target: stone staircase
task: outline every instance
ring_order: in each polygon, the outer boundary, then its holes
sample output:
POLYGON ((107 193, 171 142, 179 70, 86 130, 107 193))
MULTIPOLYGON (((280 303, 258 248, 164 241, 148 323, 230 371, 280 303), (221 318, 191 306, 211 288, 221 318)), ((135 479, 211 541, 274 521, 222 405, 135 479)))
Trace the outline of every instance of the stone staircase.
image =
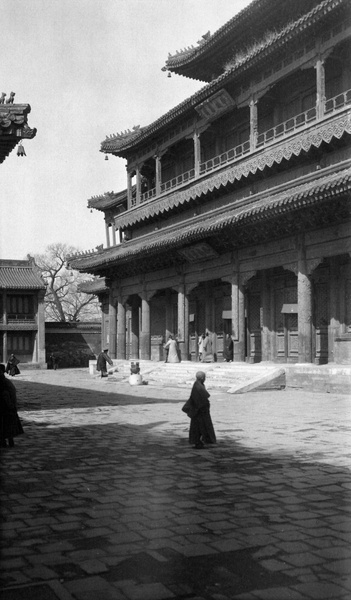
MULTIPOLYGON (((243 363, 203 363, 184 361, 178 364, 139 360, 140 372, 144 382, 154 386, 189 387, 194 383, 196 371, 201 370, 206 373, 206 388, 211 389, 222 389, 228 393, 237 394, 254 391, 285 389, 298 389, 319 392, 325 392, 343 394, 351 394, 351 367, 344 365, 284 364, 266 363, 251 364, 243 363)), ((129 383, 130 369, 132 360, 114 360, 113 372, 111 371, 110 377, 117 381, 129 383)), ((89 371, 91 375, 96 375, 96 361, 90 361, 89 371)))
MULTIPOLYGON (((259 388, 263 389, 281 389, 285 387, 285 373, 283 369, 276 365, 260 363, 259 365, 252 365, 244 363, 198 363, 187 361, 179 363, 166 363, 138 360, 143 381, 151 385, 185 387, 189 388, 195 380, 196 371, 203 370, 206 374, 206 388, 211 389, 222 389, 230 393, 242 393, 259 388)), ((137 361, 127 361, 113 360, 113 367, 110 377, 118 381, 125 382, 129 381, 131 363, 137 361)), ((90 361, 90 371, 92 375, 96 374, 96 361, 90 361)))

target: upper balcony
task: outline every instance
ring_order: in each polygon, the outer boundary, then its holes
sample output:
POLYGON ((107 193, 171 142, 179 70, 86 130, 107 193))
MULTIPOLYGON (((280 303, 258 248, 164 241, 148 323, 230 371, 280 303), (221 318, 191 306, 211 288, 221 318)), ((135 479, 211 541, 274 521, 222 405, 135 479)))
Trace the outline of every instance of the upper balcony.
MULTIPOLYGON (((215 155, 207 160, 199 161, 197 165, 175 176, 152 187, 147 185, 147 181, 141 176, 140 192, 138 200, 138 185, 135 186, 130 201, 129 208, 133 208, 146 203, 165 196, 169 193, 183 188, 192 182, 200 180, 210 174, 220 170, 225 166, 229 166, 282 140, 290 138, 298 132, 306 131, 317 123, 325 121, 334 115, 340 114, 351 106, 351 89, 349 89, 323 101, 322 107, 315 106, 297 114, 261 132, 258 131, 257 120, 253 131, 249 135, 247 140, 224 151, 215 155), (150 188, 143 191, 143 186, 150 188)), ((255 120, 251 118, 251 122, 255 120)))

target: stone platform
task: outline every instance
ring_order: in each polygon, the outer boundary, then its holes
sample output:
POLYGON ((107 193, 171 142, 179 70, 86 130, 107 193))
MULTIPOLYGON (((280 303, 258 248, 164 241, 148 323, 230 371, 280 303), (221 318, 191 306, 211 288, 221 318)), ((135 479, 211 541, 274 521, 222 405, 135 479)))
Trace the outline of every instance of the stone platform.
MULTIPOLYGON (((207 386, 213 389, 222 389, 230 393, 244 393, 255 390, 291 388, 314 391, 342 393, 351 394, 351 367, 340 365, 289 364, 263 363, 252 364, 244 363, 201 363, 186 361, 179 363, 168 363, 139 360, 141 374, 146 382, 162 385, 189 386, 194 380, 196 371, 203 370, 206 374, 206 380, 207 386)), ((137 360, 119 360, 113 359, 113 376, 119 381, 128 381, 131 363, 137 360)), ((90 361, 89 371, 92 376, 97 376, 96 367, 96 361, 90 361)))

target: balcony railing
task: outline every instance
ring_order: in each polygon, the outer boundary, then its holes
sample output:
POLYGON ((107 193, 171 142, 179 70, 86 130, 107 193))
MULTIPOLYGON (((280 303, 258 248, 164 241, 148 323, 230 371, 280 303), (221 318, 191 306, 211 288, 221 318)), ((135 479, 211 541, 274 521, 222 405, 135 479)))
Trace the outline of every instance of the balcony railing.
POLYGON ((156 188, 153 188, 141 194, 141 198, 140 202, 142 203, 156 196, 156 188))
POLYGON ((161 185, 161 193, 174 189, 174 188, 179 186, 190 181, 195 178, 195 169, 192 169, 188 171, 171 179, 161 185))
MULTIPOLYGON (((307 125, 317 120, 317 107, 313 107, 277 125, 262 133, 257 135, 256 143, 252 148, 249 140, 214 157, 200 164, 199 169, 199 177, 205 175, 227 164, 232 163, 253 151, 257 149, 261 149, 274 141, 287 137, 307 125)), ((347 90, 325 101, 324 106, 324 115, 329 116, 333 113, 351 104, 351 90, 347 90)), ((195 169, 192 169, 161 184, 160 189, 160 193, 162 194, 175 189, 187 183, 195 178, 195 169)), ((142 194, 140 201, 142 203, 156 197, 156 187, 142 194)), ((132 198, 131 207, 136 206, 137 202, 135 197, 132 198)))
POLYGON ((326 101, 324 109, 325 114, 329 114, 346 106, 351 104, 351 90, 342 93, 326 101))
POLYGON ((17 315, 9 314, 7 318, 7 323, 10 324, 34 323, 36 322, 35 316, 33 315, 25 315, 21 314, 17 315))
POLYGON ((258 148, 264 145, 269 143, 273 140, 277 139, 290 134, 294 131, 316 119, 317 117, 317 109, 314 107, 289 119, 286 121, 277 125, 261 134, 257 135, 257 142, 256 147, 258 148))
POLYGON ((243 143, 207 161, 200 164, 200 175, 204 174, 218 167, 222 166, 239 158, 250 152, 250 140, 243 143))

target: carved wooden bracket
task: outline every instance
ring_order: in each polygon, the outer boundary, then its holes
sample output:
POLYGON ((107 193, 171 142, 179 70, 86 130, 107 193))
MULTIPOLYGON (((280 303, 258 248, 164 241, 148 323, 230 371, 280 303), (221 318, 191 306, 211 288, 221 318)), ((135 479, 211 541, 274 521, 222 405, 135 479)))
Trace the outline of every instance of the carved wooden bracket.
POLYGON ((298 275, 298 263, 296 262, 288 264, 284 264, 283 268, 286 270, 292 271, 297 277, 298 275))
POLYGON ((185 294, 188 295, 197 287, 198 287, 198 283, 194 283, 190 284, 186 284, 185 289, 185 294))
POLYGON ((144 290, 138 294, 142 300, 146 300, 148 302, 150 301, 152 297, 156 294, 156 291, 154 290, 150 291, 144 290))
POLYGON ((250 279, 254 276, 255 276, 257 271, 255 270, 251 270, 253 271, 243 272, 245 273, 240 273, 240 284, 244 286, 246 285, 249 280, 250 279))
POLYGON ((307 272, 309 276, 318 266, 323 260, 323 257, 319 257, 321 258, 310 259, 306 261, 307 265, 307 272))

